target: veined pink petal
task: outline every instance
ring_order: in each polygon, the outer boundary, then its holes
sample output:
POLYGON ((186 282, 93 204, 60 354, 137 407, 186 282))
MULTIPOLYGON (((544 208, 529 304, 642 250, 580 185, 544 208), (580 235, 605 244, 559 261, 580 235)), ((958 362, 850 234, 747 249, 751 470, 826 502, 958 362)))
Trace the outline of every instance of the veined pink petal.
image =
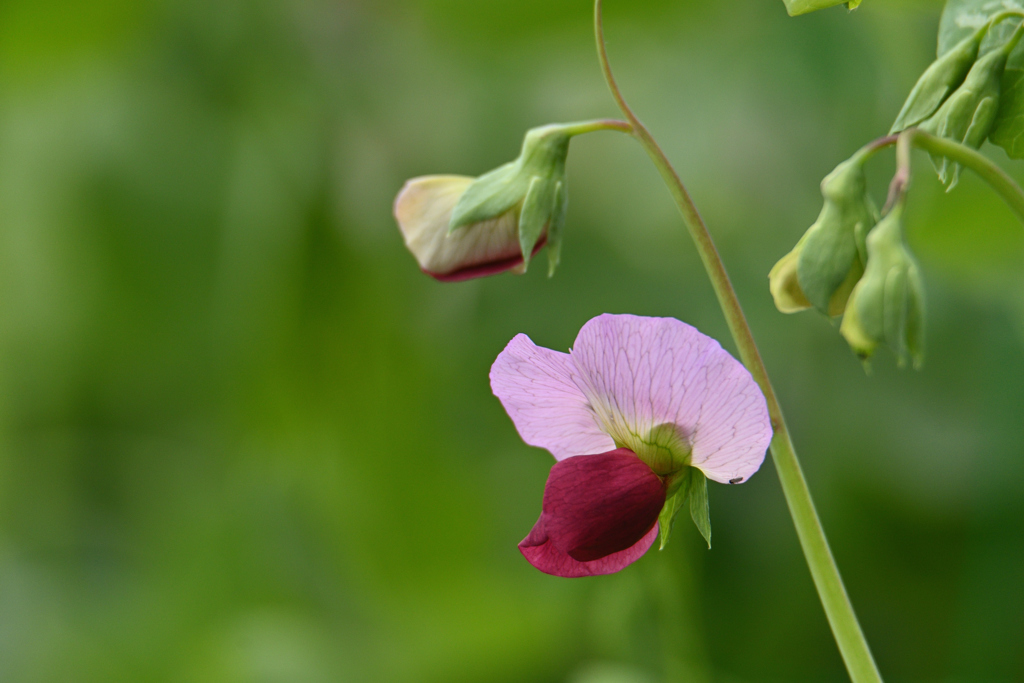
POLYGON ((490 373, 492 391, 499 398, 524 441, 533 446, 548 449, 557 461, 573 456, 607 452, 616 447, 612 438, 601 430, 586 397, 580 389, 575 379, 579 374, 571 355, 536 346, 525 334, 518 334, 503 350, 493 364, 490 373))
POLYGON ((701 469, 709 479, 723 483, 747 480, 761 465, 772 434, 765 398, 747 370, 714 340, 676 319, 603 314, 584 324, 572 348, 572 357, 583 376, 581 385, 602 427, 621 442, 628 442, 626 435, 647 436, 655 426, 670 424, 688 441, 692 450, 691 464, 701 469))
POLYGON ((518 212, 511 211, 494 219, 463 227, 449 234, 448 228, 452 212, 460 197, 474 179, 470 177, 453 175, 436 175, 416 178, 407 181, 395 199, 393 211, 408 248, 416 258, 422 270, 440 280, 459 280, 491 274, 515 268, 523 263, 518 236, 518 212))

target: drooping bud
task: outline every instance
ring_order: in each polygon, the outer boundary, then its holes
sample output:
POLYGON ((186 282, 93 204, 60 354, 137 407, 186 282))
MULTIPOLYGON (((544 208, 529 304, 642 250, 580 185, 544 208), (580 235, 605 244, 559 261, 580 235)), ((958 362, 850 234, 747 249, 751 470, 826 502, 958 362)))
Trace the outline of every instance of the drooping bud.
POLYGON ((980 45, 990 25, 986 24, 969 36, 963 39, 931 64, 920 77, 910 93, 890 130, 891 135, 918 124, 932 116, 955 89, 960 86, 977 58, 980 45))
POLYGON ((925 307, 924 288, 916 262, 904 243, 901 219, 903 204, 899 201, 868 235, 866 244, 868 256, 866 272, 852 292, 840 330, 856 354, 865 361, 869 359, 879 344, 889 345, 902 367, 909 358, 915 367, 919 367, 923 359, 923 342, 925 307))
POLYGON ((533 255, 545 245, 549 247, 549 274, 553 274, 560 257, 561 240, 567 207, 565 164, 570 137, 581 133, 616 127, 602 122, 548 125, 528 131, 517 159, 477 178, 449 175, 426 176, 409 180, 396 197, 394 213, 407 245, 425 272, 442 281, 455 281, 507 271, 523 273, 533 255))
POLYGON ((520 251, 525 269, 537 245, 546 240, 549 250, 549 273, 553 273, 560 257, 561 235, 565 220, 568 201, 565 172, 565 164, 571 132, 570 127, 556 124, 532 129, 526 134, 519 158, 479 177, 467 187, 452 211, 449 232, 454 235, 467 227, 509 216, 515 216, 520 251))
POLYGON ((867 191, 863 167, 867 155, 860 152, 839 165, 822 181, 823 207, 816 222, 810 227, 794 249, 777 263, 770 273, 770 286, 777 308, 783 313, 792 313, 812 306, 829 316, 840 315, 845 308, 850 292, 864 270, 864 237, 878 219, 877 210, 867 191))
POLYGON ((399 193, 394 204, 394 214, 409 250, 413 253, 423 271, 441 281, 458 281, 506 271, 523 272, 523 262, 518 235, 518 216, 513 212, 465 227, 455 234, 449 234, 449 225, 453 208, 465 191, 474 181, 470 176, 422 176, 408 181, 399 193))
MULTIPOLYGON (((991 132, 998 113, 1001 90, 1001 83, 1008 56, 1019 40, 1021 32, 1019 27, 1011 39, 1002 46, 987 53, 974 63, 961 86, 946 100, 932 116, 920 124, 920 128, 936 136, 953 140, 978 150, 991 132)), ((932 159, 941 182, 947 186, 947 191, 952 190, 958 182, 960 166, 944 157, 933 156, 932 159)))

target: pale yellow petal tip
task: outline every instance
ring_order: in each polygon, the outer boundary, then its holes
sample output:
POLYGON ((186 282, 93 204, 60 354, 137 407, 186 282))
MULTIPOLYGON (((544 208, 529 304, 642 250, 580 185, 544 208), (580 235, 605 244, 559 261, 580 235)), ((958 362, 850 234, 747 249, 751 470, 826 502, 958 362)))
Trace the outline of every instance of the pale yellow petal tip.
POLYGON ((410 179, 406 181, 396 196, 393 206, 393 215, 405 233, 405 226, 420 218, 438 201, 452 198, 457 199, 473 181, 472 177, 457 175, 428 175, 410 179))
POLYGON ((797 276, 797 263, 799 256, 799 247, 786 255, 773 267, 769 274, 770 284, 770 290, 777 308, 780 312, 788 314, 805 310, 811 307, 799 284, 797 276))

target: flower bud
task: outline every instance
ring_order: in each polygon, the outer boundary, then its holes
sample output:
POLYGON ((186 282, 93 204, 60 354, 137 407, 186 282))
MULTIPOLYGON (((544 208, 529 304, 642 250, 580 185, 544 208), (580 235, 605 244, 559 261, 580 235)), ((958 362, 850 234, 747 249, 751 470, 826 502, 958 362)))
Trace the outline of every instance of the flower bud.
POLYGON ((807 231, 794 249, 777 263, 770 273, 770 286, 777 308, 784 313, 795 312, 813 306, 830 317, 842 314, 850 292, 864 270, 864 237, 877 220, 877 209, 867 192, 863 166, 866 157, 858 154, 839 165, 821 183, 824 204, 817 220, 807 231))
POLYGON ((919 78, 909 95, 890 130, 891 135, 918 124, 932 116, 954 89, 961 85, 977 57, 981 42, 988 30, 988 23, 962 40, 933 62, 919 78))
POLYGON ((916 262, 904 243, 901 221, 902 203, 898 203, 868 235, 866 244, 868 256, 867 266, 863 277, 852 292, 840 330, 856 354, 864 360, 869 359, 878 345, 884 343, 895 353, 901 366, 905 365, 908 358, 919 368, 923 359, 923 335, 925 308, 924 288, 916 262))
MULTIPOLYGON (((963 83, 939 108, 932 116, 919 125, 921 129, 939 137, 950 139, 976 149, 980 147, 992 130, 999 106, 1001 82, 1009 51, 1005 48, 1017 42, 1012 41, 1003 46, 991 51, 976 61, 963 83)), ((932 155, 932 159, 941 182, 950 190, 958 183, 960 166, 945 158, 932 155)))
POLYGON ((522 273, 533 255, 546 244, 549 248, 549 272, 553 272, 559 260, 561 237, 567 206, 565 167, 569 138, 580 129, 571 125, 550 125, 527 131, 519 158, 478 178, 450 175, 425 176, 409 180, 396 197, 394 214, 409 250, 413 253, 423 271, 442 281, 455 281, 507 271, 522 273))
POLYGON ((467 187, 452 211, 449 232, 454 235, 469 226, 514 215, 524 270, 537 245, 545 239, 549 249, 549 273, 553 272, 559 261, 562 228, 565 221, 567 202, 565 164, 571 135, 566 125, 549 125, 527 131, 519 158, 478 178, 467 187))

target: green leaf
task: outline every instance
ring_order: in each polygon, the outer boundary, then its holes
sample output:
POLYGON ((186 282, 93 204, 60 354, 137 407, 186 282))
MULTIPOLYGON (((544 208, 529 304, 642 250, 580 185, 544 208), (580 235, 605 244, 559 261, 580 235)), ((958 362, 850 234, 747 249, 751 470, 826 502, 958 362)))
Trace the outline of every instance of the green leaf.
POLYGON ((791 16, 795 16, 830 7, 842 4, 846 4, 849 10, 855 9, 860 4, 861 0, 784 0, 788 14, 791 16))
MULTIPOLYGON (((1015 48, 1010 55, 1001 83, 1001 92, 998 112, 989 137, 990 141, 1004 149, 1011 158, 1024 158, 1024 43, 1015 48)), ((986 23, 991 16, 1007 9, 1004 3, 987 0, 948 0, 941 17, 938 38, 938 56, 945 54, 958 42, 986 23)), ((984 54, 1006 41, 1020 21, 1012 17, 1001 22, 990 31, 981 45, 980 54, 984 54)))

